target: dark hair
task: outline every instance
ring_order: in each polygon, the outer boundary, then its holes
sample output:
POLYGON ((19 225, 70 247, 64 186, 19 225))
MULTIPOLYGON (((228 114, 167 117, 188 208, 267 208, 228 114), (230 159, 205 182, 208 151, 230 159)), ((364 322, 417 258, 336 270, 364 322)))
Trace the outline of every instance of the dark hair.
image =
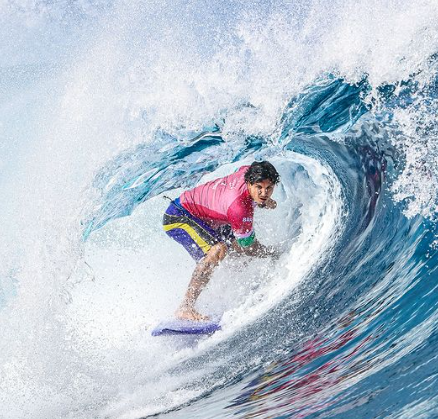
POLYGON ((277 184, 280 180, 280 176, 275 168, 271 163, 267 161, 258 162, 254 161, 245 173, 244 178, 246 182, 252 184, 266 180, 270 180, 273 184, 277 184))

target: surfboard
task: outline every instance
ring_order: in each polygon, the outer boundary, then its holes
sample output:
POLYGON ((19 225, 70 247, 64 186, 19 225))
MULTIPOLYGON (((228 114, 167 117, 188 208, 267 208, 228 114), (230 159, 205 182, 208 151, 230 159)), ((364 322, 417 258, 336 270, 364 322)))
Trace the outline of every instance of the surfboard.
POLYGON ((168 321, 164 321, 157 325, 151 332, 152 336, 175 335, 208 335, 212 334, 221 329, 221 327, 219 323, 220 319, 215 319, 207 321, 195 321, 187 320, 173 319, 168 321))

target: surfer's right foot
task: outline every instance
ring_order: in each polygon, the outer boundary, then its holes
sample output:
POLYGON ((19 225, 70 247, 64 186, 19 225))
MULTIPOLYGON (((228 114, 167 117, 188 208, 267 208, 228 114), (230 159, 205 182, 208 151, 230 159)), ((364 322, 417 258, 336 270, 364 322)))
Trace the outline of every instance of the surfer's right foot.
POLYGON ((188 306, 181 306, 175 313, 175 317, 182 320, 201 321, 208 321, 210 317, 202 315, 193 308, 188 306))

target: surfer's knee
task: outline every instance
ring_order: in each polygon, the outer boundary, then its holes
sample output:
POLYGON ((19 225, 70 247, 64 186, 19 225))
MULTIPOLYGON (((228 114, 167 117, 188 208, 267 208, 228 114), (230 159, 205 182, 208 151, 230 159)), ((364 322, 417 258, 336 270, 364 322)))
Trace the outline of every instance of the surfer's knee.
POLYGON ((227 253, 227 247, 224 243, 220 242, 222 243, 218 243, 213 246, 212 247, 208 253, 207 257, 212 263, 216 264, 218 263, 224 259, 227 253))

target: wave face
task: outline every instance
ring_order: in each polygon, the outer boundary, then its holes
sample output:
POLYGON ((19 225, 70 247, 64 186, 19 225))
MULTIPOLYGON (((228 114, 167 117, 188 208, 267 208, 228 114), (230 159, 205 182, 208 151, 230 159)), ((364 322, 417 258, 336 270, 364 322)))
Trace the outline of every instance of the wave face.
POLYGON ((0 244, 0 416, 7 418, 141 418, 155 416, 174 418, 353 418, 433 418, 438 416, 437 249, 437 80, 438 10, 434 1, 258 1, 248 2, 196 0, 164 2, 83 0, 69 2, 17 1, 0 3, 0 110, 2 240, 0 244), (207 338, 151 338, 149 328, 157 322, 172 315, 183 294, 194 266, 186 252, 162 233, 161 218, 169 198, 202 181, 222 176, 256 159, 273 161, 282 178, 273 196, 279 203, 277 210, 256 212, 256 232, 262 243, 279 245, 284 253, 276 263, 259 260, 224 260, 199 300, 200 311, 222 316, 222 330, 207 338))

